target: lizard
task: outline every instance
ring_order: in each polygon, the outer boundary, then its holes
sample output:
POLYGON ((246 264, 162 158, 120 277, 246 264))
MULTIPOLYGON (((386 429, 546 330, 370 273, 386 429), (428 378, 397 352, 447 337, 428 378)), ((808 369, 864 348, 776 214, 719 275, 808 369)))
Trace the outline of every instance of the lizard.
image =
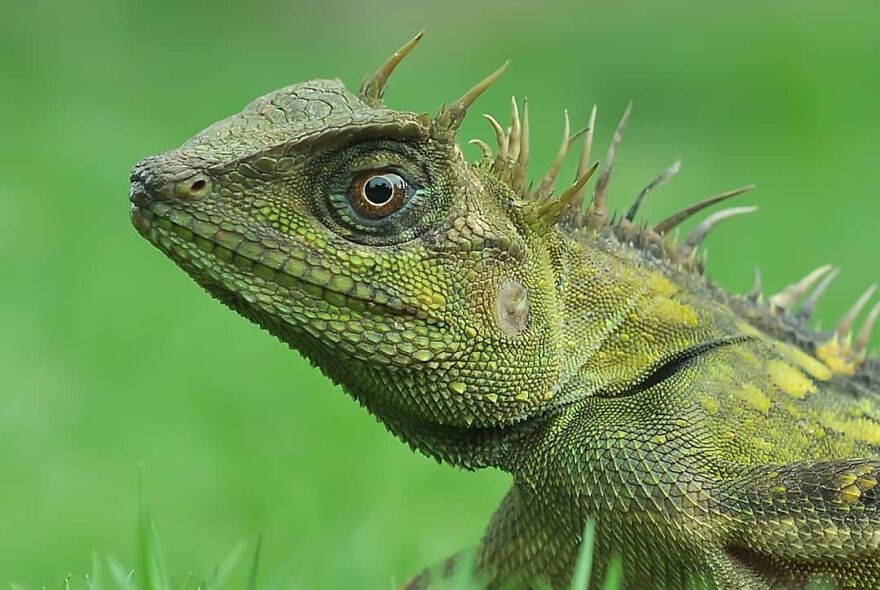
POLYGON ((801 588, 815 580, 847 588, 880 588, 880 397, 880 366, 867 352, 880 303, 857 325, 875 291, 869 288, 832 331, 814 331, 807 322, 838 271, 824 265, 773 296, 764 296, 759 277, 750 295, 729 294, 708 279, 700 243, 715 225, 755 207, 729 207, 706 217, 683 241, 675 235, 677 226, 704 209, 746 192, 740 188, 697 203, 652 226, 636 218, 647 195, 679 170, 678 161, 647 186, 623 216, 609 212, 608 186, 630 108, 626 110, 602 164, 591 162, 595 106, 585 131, 572 133, 567 112, 559 149, 546 175, 529 182, 529 107, 513 99, 509 126, 487 114, 497 147, 476 139, 483 156, 473 163, 464 156, 456 134, 471 106, 503 73, 507 63, 434 115, 386 107, 383 96, 391 74, 422 38, 420 32, 351 93, 340 80, 312 80, 268 93, 174 149, 141 160, 131 171, 130 217, 135 229, 214 297, 299 352, 413 449, 446 464, 470 470, 492 467, 510 473, 514 484, 493 516, 477 551, 476 567, 491 583, 568 587, 587 521, 596 525, 591 588, 597 587, 616 559, 622 562, 624 589, 700 587, 726 589, 801 588), (583 144, 573 184, 558 182, 559 170, 576 144, 583 144))

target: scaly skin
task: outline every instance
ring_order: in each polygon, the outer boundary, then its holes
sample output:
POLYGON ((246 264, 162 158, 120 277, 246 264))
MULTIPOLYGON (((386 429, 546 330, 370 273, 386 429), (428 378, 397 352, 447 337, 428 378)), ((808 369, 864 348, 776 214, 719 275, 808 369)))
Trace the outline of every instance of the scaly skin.
POLYGON ((703 278, 693 242, 678 247, 658 231, 608 221, 605 199, 614 149, 587 212, 578 205, 590 172, 582 165, 580 183, 553 199, 553 174, 535 190, 526 190, 527 120, 515 115, 509 133, 499 129, 499 154, 469 165, 456 145, 455 132, 468 107, 494 76, 435 117, 384 108, 381 97, 386 78, 417 37, 353 94, 337 81, 311 81, 272 92, 175 149, 139 162, 132 174, 132 220, 137 230, 218 299, 302 353, 403 440, 430 457, 470 469, 495 466, 512 474, 515 484, 493 518, 480 549, 479 567, 493 580, 565 587, 572 575, 582 529, 589 518, 598 526, 593 584, 597 586, 615 553, 623 559, 626 588, 682 588, 693 582, 709 588, 801 588, 814 578, 853 588, 880 588, 880 515, 877 502, 880 437, 880 370, 862 351, 870 324, 855 345, 848 337, 850 319, 833 336, 814 333, 788 309, 822 272, 765 303, 761 299, 726 295, 703 278), (373 170, 403 178, 402 199, 375 219, 365 214, 358 180, 373 170))

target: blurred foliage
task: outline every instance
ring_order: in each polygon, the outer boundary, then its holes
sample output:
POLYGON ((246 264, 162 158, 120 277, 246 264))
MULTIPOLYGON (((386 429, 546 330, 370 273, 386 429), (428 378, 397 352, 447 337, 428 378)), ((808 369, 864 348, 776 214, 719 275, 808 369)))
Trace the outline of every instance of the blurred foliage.
MULTIPOLYGON (((682 174, 650 198, 644 213, 652 220, 702 196, 754 181, 760 187, 741 202, 761 204, 760 214, 728 223, 709 239, 711 275, 731 290, 748 290, 754 266, 761 266, 768 290, 777 289, 824 262, 845 268, 819 314, 828 326, 878 274, 880 202, 874 177, 880 145, 880 3, 831 1, 706 3, 465 1, 423 2, 310 2, 259 0, 244 2, 2 0, 0 4, 0 286, 0 583, 53 584, 68 572, 88 572, 92 550, 135 555, 131 523, 137 499, 137 465, 142 460, 149 469, 154 511, 162 515, 165 565, 171 572, 206 571, 238 541, 264 534, 262 562, 269 572, 290 564, 303 588, 385 587, 476 541, 509 481, 502 473, 463 473, 414 455, 294 353, 214 302, 129 228, 127 171, 138 158, 178 144, 206 125, 276 87, 316 77, 339 77, 352 86, 418 29, 428 27, 427 38, 391 82, 387 102, 399 108, 431 112, 510 57, 513 66, 478 107, 501 115, 511 93, 529 94, 536 172, 549 162, 558 142, 563 107, 583 122, 593 102, 600 104, 597 140, 604 146, 628 100, 636 104, 610 193, 617 207, 626 207, 641 186, 678 156, 685 158, 682 174)), ((489 138, 489 128, 471 116, 462 135, 489 138)))
MULTIPOLYGON (((134 568, 128 568, 113 557, 93 554, 90 573, 83 575, 67 574, 60 585, 65 590, 167 590, 224 590, 239 587, 231 582, 236 572, 247 566, 247 577, 243 590, 287 590, 301 587, 291 572, 283 569, 265 581, 260 580, 268 577, 260 572, 261 540, 259 536, 248 566, 243 560, 244 544, 238 545, 204 577, 189 571, 177 580, 170 576, 163 563, 162 549, 148 505, 141 488, 136 536, 138 545, 138 554, 134 568)), ((476 567, 478 553, 476 547, 459 553, 451 572, 444 566, 431 569, 427 574, 427 583, 433 590, 483 590, 488 582, 476 567)), ((591 578, 595 532, 594 522, 588 521, 584 531, 574 575, 570 585, 570 590, 582 590, 591 578)), ((615 558, 602 582, 602 590, 619 590, 622 582, 620 561, 615 558)), ((515 590, 515 582, 507 582, 500 590, 515 590)), ((536 590, 550 590, 549 583, 539 582, 536 590)), ((26 590, 23 586, 13 583, 10 590, 26 590)))

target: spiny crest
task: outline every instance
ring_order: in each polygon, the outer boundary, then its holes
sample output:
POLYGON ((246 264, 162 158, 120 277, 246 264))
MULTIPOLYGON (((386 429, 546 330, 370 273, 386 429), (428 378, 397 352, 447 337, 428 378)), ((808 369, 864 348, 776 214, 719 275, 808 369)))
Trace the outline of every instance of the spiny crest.
POLYGON ((565 111, 562 137, 556 154, 550 167, 537 186, 527 185, 527 177, 530 152, 530 128, 528 102, 524 99, 521 116, 518 102, 512 96, 511 103, 511 124, 505 129, 492 115, 484 115, 494 131, 498 150, 497 157, 488 145, 480 140, 470 140, 483 151, 483 161, 496 177, 505 182, 519 196, 517 204, 524 218, 542 226, 552 226, 566 215, 579 210, 585 186, 598 168, 598 161, 591 166, 582 165, 574 182, 556 198, 555 193, 558 174, 573 144, 580 136, 588 133, 588 128, 572 134, 569 115, 565 111))
MULTIPOLYGON (((503 74, 510 62, 506 62, 470 89, 459 99, 448 106, 442 106, 438 114, 434 117, 431 130, 433 137, 452 140, 461 124, 470 106, 503 74)), ((389 78, 397 67, 409 54, 421 40, 424 35, 424 29, 388 58, 373 75, 366 78, 360 87, 359 96, 367 103, 376 107, 382 106, 384 94, 389 78)))
POLYGON ((748 186, 723 193, 698 202, 663 220, 652 228, 635 226, 634 221, 640 207, 648 195, 680 170, 681 160, 676 161, 648 184, 638 195, 624 217, 617 221, 610 218, 608 207, 609 188, 616 158, 633 106, 628 105, 619 122, 589 203, 585 208, 584 198, 588 182, 598 167, 598 162, 590 164, 597 109, 592 107, 587 127, 572 135, 569 113, 564 113, 562 140, 550 167, 536 186, 528 184, 528 176, 530 127, 527 100, 522 101, 522 110, 514 96, 511 100, 511 122, 506 128, 493 115, 484 115, 494 132, 497 153, 484 141, 477 139, 469 141, 481 150, 483 158, 481 164, 512 189, 518 197, 517 204, 524 217, 546 226, 561 223, 574 230, 610 231, 623 242, 658 245, 661 256, 690 269, 702 271, 704 262, 695 255, 698 247, 713 228, 726 219, 756 211, 757 207, 732 207, 711 215, 691 232, 681 245, 667 239, 668 234, 684 221, 706 208, 742 194, 754 187, 748 186), (558 198, 554 197, 559 172, 574 142, 583 135, 583 143, 575 180, 558 198))
MULTIPOLYGON (((868 314, 857 334, 853 329, 859 316, 876 292, 878 287, 875 283, 864 292, 838 322, 827 341, 817 348, 817 354, 835 373, 852 374, 857 366, 866 360, 872 335, 880 317, 880 302, 877 302, 868 314)), ((801 279, 769 298, 768 302, 772 310, 785 314, 793 313, 795 317, 805 321, 812 317, 820 301, 841 270, 830 265, 823 265, 812 271, 801 279), (802 301, 800 308, 794 313, 795 306, 802 301)), ((755 292, 760 296, 760 286, 758 282, 755 292)))
MULTIPOLYGON (((497 153, 483 140, 471 140, 482 151, 483 159, 481 165, 492 171, 496 177, 508 184, 518 197, 516 204, 526 219, 548 226, 571 219, 567 214, 576 213, 573 223, 568 223, 570 230, 608 231, 622 242, 646 246, 681 268, 702 273, 705 265, 704 258, 697 256, 698 248, 713 229, 722 221, 757 211, 755 206, 730 207, 713 213, 695 227, 680 244, 670 234, 683 222, 707 208, 744 194, 755 186, 748 185, 701 200, 664 219, 652 227, 633 225, 638 211, 647 196, 681 170, 681 160, 677 160, 641 190, 625 215, 618 222, 608 217, 608 190, 616 157, 633 105, 628 105, 617 127, 589 205, 583 210, 583 196, 588 182, 598 167, 598 162, 588 167, 595 125, 596 107, 592 108, 588 127, 572 135, 569 113, 564 111, 562 140, 550 167, 537 186, 527 185, 530 132, 527 101, 523 101, 522 111, 514 97, 511 101, 511 123, 506 128, 489 114, 483 115, 492 127, 497 146, 497 153), (574 141, 581 136, 585 137, 575 182, 556 199, 554 193, 558 174, 574 141)), ((862 295, 840 321, 827 342, 818 348, 817 353, 836 372, 852 372, 865 361, 873 331, 880 321, 880 301, 872 308, 858 333, 853 332, 854 323, 877 289, 876 284, 862 295)), ((809 293, 795 317, 808 320, 839 271, 826 264, 767 300, 771 312, 788 312, 809 293)), ((756 268, 756 286, 747 297, 756 304, 763 304, 761 274, 756 268)))
MULTIPOLYGON (((573 231, 608 232, 622 242, 640 246, 684 269, 702 273, 705 265, 704 258, 697 255, 699 247, 711 230, 724 220, 756 211, 755 206, 727 208, 708 216, 679 244, 673 231, 688 219, 707 208, 741 195, 755 187, 750 185, 716 195, 690 205, 652 226, 634 223, 639 209, 650 194, 679 172, 682 160, 677 160, 641 190, 624 216, 617 220, 608 215, 608 193, 616 158, 632 109, 632 102, 628 105, 618 124, 588 206, 584 202, 588 183, 598 169, 599 163, 590 164, 597 110, 593 105, 586 128, 572 134, 568 111, 564 113, 562 140, 550 166, 536 187, 528 183, 528 168, 530 153, 530 131, 528 104, 524 99, 521 112, 516 99, 511 98, 511 124, 505 128, 493 115, 485 114, 495 137, 497 153, 484 140, 476 139, 469 141, 482 151, 482 165, 511 188, 518 197, 515 204, 523 218, 541 228, 560 224, 573 231), (583 143, 574 182, 555 198, 558 174, 574 143, 581 136, 583 143)), ((875 284, 862 295, 840 321, 825 344, 817 348, 817 355, 836 372, 852 374, 867 357, 867 349, 874 329, 880 321, 880 301, 873 306, 857 335, 853 331, 856 320, 877 290, 875 284)), ((839 271, 826 264, 767 300, 771 312, 789 313, 806 296, 795 317, 808 320, 839 271)), ((450 105, 442 107, 431 123, 432 137, 452 142, 469 108, 504 72, 510 62, 506 62, 450 105)), ((393 71, 422 39, 424 31, 420 32, 386 60, 379 69, 362 84, 359 94, 364 101, 374 106, 381 106, 386 85, 393 71)), ((761 273, 756 269, 755 287, 746 297, 756 304, 763 304, 761 273)))

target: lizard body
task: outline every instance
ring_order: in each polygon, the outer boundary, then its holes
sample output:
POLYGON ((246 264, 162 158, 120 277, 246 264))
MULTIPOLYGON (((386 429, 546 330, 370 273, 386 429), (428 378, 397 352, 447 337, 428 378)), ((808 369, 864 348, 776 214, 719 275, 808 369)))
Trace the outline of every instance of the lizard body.
MULTIPOLYGON (((589 167, 592 130, 586 132, 577 181, 556 191, 557 172, 573 141, 567 122, 558 157, 542 181, 527 185, 529 120, 515 102, 509 129, 490 117, 498 141, 497 153, 480 141, 485 157, 475 165, 464 161, 455 133, 472 102, 502 73, 497 71, 435 117, 389 109, 381 101, 387 77, 418 41, 419 35, 391 58, 354 94, 337 81, 317 80, 280 89, 256 100, 240 113, 214 124, 177 149, 142 160, 131 173, 132 220, 137 230, 219 300, 298 350, 413 448, 444 462, 471 469, 494 466, 513 474, 514 485, 494 516, 479 550, 479 568, 493 580, 565 587, 572 575, 582 531, 589 518, 598 525, 593 586, 599 583, 615 555, 623 559, 625 588, 681 588, 695 582, 709 588, 799 588, 816 579, 854 588, 880 588, 880 517, 877 485, 880 442, 880 368, 865 353, 879 304, 854 336, 854 320, 874 291, 868 292, 830 335, 811 331, 805 322, 834 273, 825 266, 774 297, 728 295, 704 278, 697 245, 716 222, 752 209, 731 208, 712 215, 680 246, 668 238, 671 228, 704 207, 737 195, 736 191, 705 201, 650 228, 633 222, 639 202, 619 221, 607 212, 607 188, 628 109, 597 181, 589 208, 580 207, 595 166, 589 167)), ((677 171, 674 165, 638 198, 677 171)))

